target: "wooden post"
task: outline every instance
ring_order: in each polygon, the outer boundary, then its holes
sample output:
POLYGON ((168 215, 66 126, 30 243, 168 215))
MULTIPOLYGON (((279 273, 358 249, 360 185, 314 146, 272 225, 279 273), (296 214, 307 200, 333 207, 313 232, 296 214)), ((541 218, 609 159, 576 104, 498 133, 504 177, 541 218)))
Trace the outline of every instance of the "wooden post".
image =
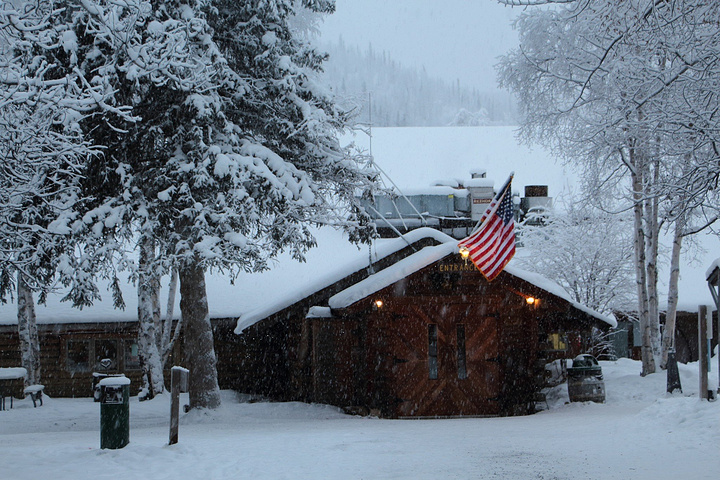
POLYGON ((718 338, 716 338, 716 343, 718 347, 718 386, 717 393, 720 394, 720 280, 718 277, 718 268, 715 268, 707 280, 709 289, 710 289, 716 308, 718 338))
POLYGON ((698 315, 698 347, 699 359, 698 363, 699 367, 699 379, 700 399, 708 399, 708 365, 707 332, 708 321, 707 323, 708 307, 705 305, 700 305, 698 315))
POLYGON ((180 393, 188 392, 188 386, 189 370, 182 367, 174 366, 171 370, 171 411, 170 422, 169 445, 172 445, 178 443, 179 409, 179 399, 180 393))

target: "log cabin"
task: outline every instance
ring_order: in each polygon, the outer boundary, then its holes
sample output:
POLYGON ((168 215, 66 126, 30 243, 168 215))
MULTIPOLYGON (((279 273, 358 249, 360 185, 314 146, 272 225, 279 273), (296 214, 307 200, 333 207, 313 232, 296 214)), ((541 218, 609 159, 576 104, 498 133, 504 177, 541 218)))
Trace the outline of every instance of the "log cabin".
POLYGON ((388 418, 522 415, 533 412, 536 393, 543 387, 545 365, 553 360, 571 358, 590 349, 593 329, 608 330, 616 322, 572 301, 562 289, 540 276, 509 266, 491 283, 471 264, 457 256, 457 242, 447 236, 446 241, 397 252, 389 264, 363 277, 345 278, 328 287, 288 305, 263 307, 262 311, 243 315, 238 321, 239 344, 235 351, 243 352, 234 389, 281 399, 333 404, 351 411, 373 413, 388 418))
MULTIPOLYGON (((615 322, 572 301, 561 288, 540 276, 510 266, 489 284, 480 272, 457 255, 457 241, 433 229, 419 229, 386 244, 370 266, 367 261, 351 261, 321 275, 298 294, 264 305, 261 309, 236 317, 212 317, 219 386, 274 399, 325 403, 362 413, 374 413, 388 418, 513 415, 532 412, 534 394, 543 386, 544 364, 588 351, 593 328, 608 329, 615 322)), ((46 393, 51 396, 91 396, 93 373, 124 373, 131 378, 131 394, 136 394, 142 383, 136 340, 138 323, 131 321, 40 323, 41 359, 46 393), (110 358, 113 362, 106 372, 98 366, 101 358, 110 358)), ((16 325, 0 325, 0 366, 18 366, 20 361, 16 325)), ((173 355, 182 360, 181 340, 173 355)))
MULTIPOLYGON (((137 309, 131 308, 124 312, 115 310, 107 302, 79 311, 64 303, 55 302, 50 306, 38 306, 38 331, 40 346, 42 379, 46 394, 52 397, 88 397, 93 395, 92 386, 97 375, 124 373, 131 380, 130 395, 137 395, 142 385, 142 373, 137 344, 138 326, 133 313, 137 309), (100 365, 101 359, 110 359, 110 366, 106 368, 100 365)), ((238 384, 237 377, 245 375, 240 367, 240 360, 262 348, 263 342, 247 348, 234 332, 242 306, 231 306, 238 295, 237 288, 224 279, 210 283, 214 299, 222 298, 223 307, 218 310, 217 302, 213 306, 211 322, 214 336, 219 386, 224 389, 234 388, 238 384)), ((331 294, 367 276, 367 257, 360 254, 356 261, 350 261, 329 275, 323 274, 324 280, 313 282, 311 290, 301 291, 311 301, 316 298, 326 298, 331 294)), ((448 237, 435 230, 424 229, 407 235, 402 239, 388 240, 376 250, 374 267, 380 269, 411 250, 438 243, 448 237)), ((8 304, 3 306, 3 320, 0 324, 0 367, 17 367, 21 365, 20 343, 17 330, 16 305, 8 304)), ((183 364, 182 335, 171 355, 168 365, 183 364)), ((125 299, 132 305, 135 293, 134 288, 126 288, 125 299)), ((168 368, 165 377, 168 390, 170 377, 168 368)))
MULTIPOLYGON (((134 396, 142 385, 142 375, 137 348, 137 322, 96 322, 38 324, 42 378, 46 394, 52 397, 92 397, 93 374, 109 374, 124 373, 131 381, 131 391, 134 396), (103 359, 109 359, 111 363, 107 368, 101 367, 99 361, 103 359)), ((17 325, 0 325, 0 367, 20 366, 21 362, 17 325)))

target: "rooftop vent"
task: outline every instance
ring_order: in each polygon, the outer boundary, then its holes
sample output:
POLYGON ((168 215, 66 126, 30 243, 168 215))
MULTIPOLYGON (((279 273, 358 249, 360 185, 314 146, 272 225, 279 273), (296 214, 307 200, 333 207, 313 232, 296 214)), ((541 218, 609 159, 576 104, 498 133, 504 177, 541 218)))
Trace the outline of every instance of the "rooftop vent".
POLYGON ((470 171, 471 177, 472 178, 486 178, 487 173, 485 169, 474 169, 470 171))

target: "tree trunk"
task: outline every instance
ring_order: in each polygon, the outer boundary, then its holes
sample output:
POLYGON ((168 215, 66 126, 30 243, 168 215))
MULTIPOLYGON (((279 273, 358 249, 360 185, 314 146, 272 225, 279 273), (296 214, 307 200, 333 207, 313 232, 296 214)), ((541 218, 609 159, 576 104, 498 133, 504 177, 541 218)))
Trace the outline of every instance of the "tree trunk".
POLYGON ((642 165, 633 157, 634 167, 631 172, 634 202, 633 210, 634 214, 634 239, 636 282, 638 294, 638 313, 642 338, 641 354, 642 362, 642 376, 654 373, 656 369, 652 346, 650 327, 648 293, 647 289, 645 236, 643 222, 643 178, 642 165))
POLYGON ((150 399, 164 391, 164 381, 162 359, 157 344, 157 316, 158 312, 156 308, 159 288, 159 282, 152 265, 155 257, 154 242, 150 237, 143 236, 139 242, 138 295, 138 320, 139 324, 138 339, 138 351, 145 378, 145 399, 150 399))
MULTIPOLYGON (((658 272, 657 267, 660 229, 658 222, 659 200, 657 195, 650 191, 652 187, 646 187, 645 192, 645 201, 646 209, 645 216, 647 247, 647 252, 646 256, 647 266, 648 312, 649 337, 656 364, 661 355, 660 323, 658 285, 658 272)), ((652 166, 653 173, 652 185, 659 185, 660 163, 655 159, 652 166)))
POLYGON ((178 322, 173 332, 173 322, 175 301, 178 279, 178 272, 177 268, 172 268, 168 291, 168 300, 165 320, 163 324, 163 331, 160 349, 162 356, 163 369, 166 367, 167 361, 181 330, 182 324, 182 318, 178 322))
POLYGON ((678 298, 678 287, 680 264, 680 254, 681 250, 683 233, 685 225, 685 216, 683 215, 676 221, 671 260, 671 268, 668 292, 668 306, 666 314, 665 325, 662 342, 662 349, 661 368, 666 368, 668 359, 668 353, 675 348, 675 335, 676 317, 678 298))
POLYGON ((28 286, 24 277, 21 273, 18 273, 17 282, 18 310, 18 331, 20 343, 21 359, 22 366, 27 370, 27 375, 25 379, 25 385, 41 384, 41 373, 39 340, 36 322, 36 317, 32 290, 28 286))
POLYGON ((181 298, 180 305, 184 329, 185 367, 189 369, 189 390, 190 408, 217 408, 221 402, 217 374, 213 335, 209 317, 204 270, 196 260, 190 265, 186 265, 179 269, 180 289, 181 298))

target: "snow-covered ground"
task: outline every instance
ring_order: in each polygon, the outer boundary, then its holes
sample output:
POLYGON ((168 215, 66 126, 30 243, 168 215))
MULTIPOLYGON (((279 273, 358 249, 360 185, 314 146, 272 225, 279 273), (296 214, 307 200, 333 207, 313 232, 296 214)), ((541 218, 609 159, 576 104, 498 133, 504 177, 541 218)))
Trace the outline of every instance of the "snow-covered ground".
POLYGON ((606 404, 568 403, 565 383, 549 392, 549 410, 527 417, 427 420, 389 420, 344 415, 334 407, 296 403, 248 402, 233 392, 223 391, 223 404, 217 411, 194 411, 181 415, 179 444, 168 447, 169 394, 142 404, 132 397, 130 407, 130 444, 121 450, 101 450, 99 428, 100 406, 89 399, 45 399, 44 406, 33 409, 30 399, 16 402, 12 410, 0 412, 0 477, 7 480, 48 479, 368 479, 716 479, 720 471, 720 402, 699 401, 697 365, 680 365, 684 394, 666 395, 664 372, 640 378, 640 363, 623 358, 615 362, 601 362, 607 389, 606 404))

